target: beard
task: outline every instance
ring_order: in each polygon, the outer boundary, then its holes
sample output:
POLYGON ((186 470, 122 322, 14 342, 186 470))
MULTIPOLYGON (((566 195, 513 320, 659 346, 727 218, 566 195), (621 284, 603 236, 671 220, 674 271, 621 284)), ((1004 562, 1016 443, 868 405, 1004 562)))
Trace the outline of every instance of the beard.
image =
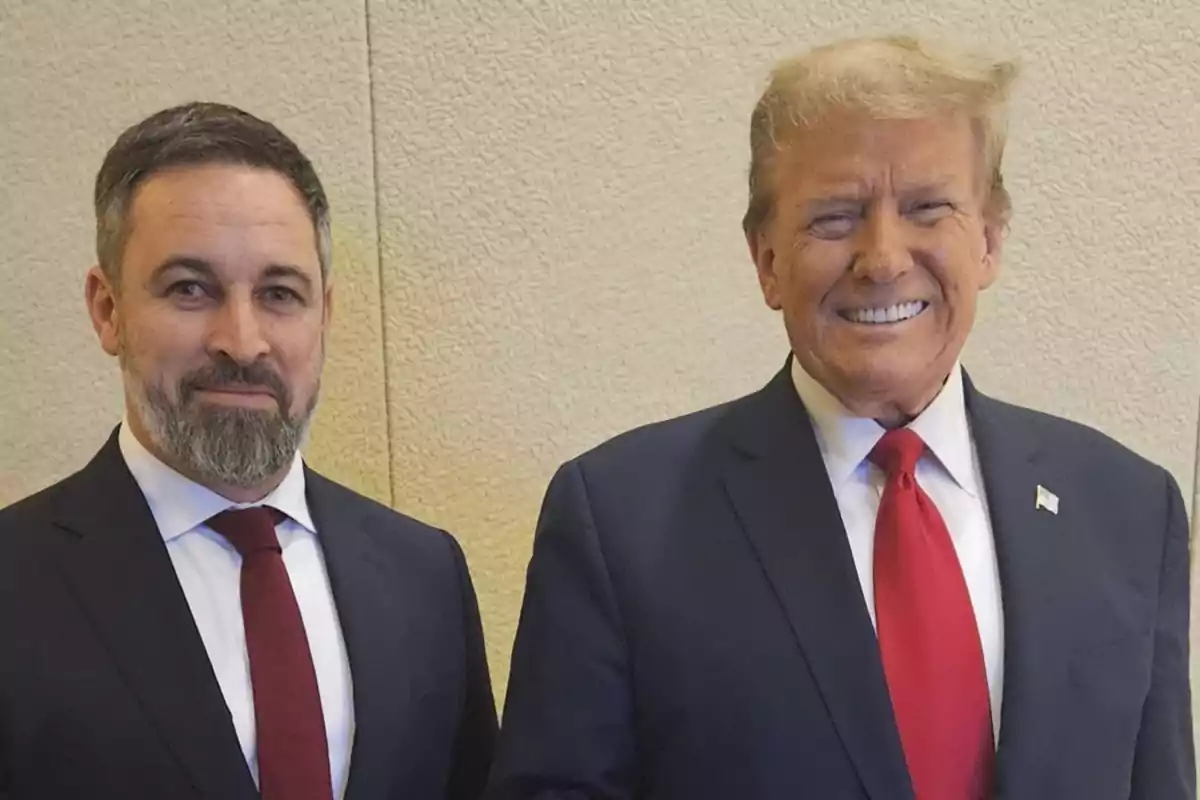
POLYGON ((319 395, 319 383, 302 412, 292 416, 292 393, 282 379, 264 363, 243 365, 222 355, 209 366, 185 374, 176 385, 175 401, 163 386, 147 381, 125 357, 123 348, 121 363, 126 393, 137 416, 152 443, 181 471, 203 483, 241 488, 256 488, 288 467, 304 441, 319 395), (196 401, 196 393, 203 389, 228 388, 247 385, 267 388, 276 401, 277 411, 226 407, 196 401))

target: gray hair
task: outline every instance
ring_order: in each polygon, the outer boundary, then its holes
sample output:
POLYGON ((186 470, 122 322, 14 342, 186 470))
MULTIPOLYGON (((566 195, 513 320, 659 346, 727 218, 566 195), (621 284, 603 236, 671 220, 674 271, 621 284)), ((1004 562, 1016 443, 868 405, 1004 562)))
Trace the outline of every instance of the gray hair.
POLYGON ((119 285, 120 266, 129 230, 128 217, 136 190, 151 174, 172 168, 213 164, 236 164, 272 170, 287 178, 301 195, 313 223, 322 279, 328 281, 332 258, 330 211, 326 195, 314 168, 295 143, 272 124, 238 108, 220 103, 194 102, 161 110, 124 131, 108 151, 95 182, 96 247, 100 268, 115 286, 119 285))

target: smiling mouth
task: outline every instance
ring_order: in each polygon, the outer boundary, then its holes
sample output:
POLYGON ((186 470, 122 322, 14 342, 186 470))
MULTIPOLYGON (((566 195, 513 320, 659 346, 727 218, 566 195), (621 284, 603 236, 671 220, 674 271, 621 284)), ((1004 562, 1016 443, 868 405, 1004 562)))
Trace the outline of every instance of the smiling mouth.
POLYGON ((838 311, 839 316, 846 320, 857 324, 874 325, 884 325, 895 324, 913 319, 925 311, 929 306, 928 301, 913 301, 880 307, 851 308, 838 311))

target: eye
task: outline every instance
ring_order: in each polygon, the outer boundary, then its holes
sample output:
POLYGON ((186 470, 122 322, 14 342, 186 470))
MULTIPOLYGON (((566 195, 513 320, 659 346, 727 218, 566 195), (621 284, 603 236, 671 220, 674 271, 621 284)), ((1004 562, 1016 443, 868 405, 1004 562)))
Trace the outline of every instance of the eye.
POLYGON ((202 300, 212 295, 207 286, 198 281, 190 280, 184 280, 171 284, 166 291, 167 296, 186 301, 195 301, 202 300))
POLYGON ((943 200, 929 200, 916 203, 909 209, 909 215, 920 223, 934 223, 949 214, 953 207, 949 201, 943 200))
POLYGON ((814 218, 809 225, 810 232, 819 238, 828 239, 838 239, 846 237, 852 233, 857 219, 856 215, 845 212, 823 214, 814 218))
POLYGON ((304 304, 304 299, 299 293, 292 289, 284 286, 275 286, 264 289, 262 293, 263 298, 268 302, 275 305, 304 304))

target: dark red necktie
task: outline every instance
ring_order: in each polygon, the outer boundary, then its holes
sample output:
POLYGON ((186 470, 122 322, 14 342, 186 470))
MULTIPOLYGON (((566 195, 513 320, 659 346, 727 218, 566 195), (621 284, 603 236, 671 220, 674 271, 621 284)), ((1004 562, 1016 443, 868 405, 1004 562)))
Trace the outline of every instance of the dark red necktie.
POLYGON ((920 437, 907 428, 887 432, 869 456, 887 475, 875 528, 873 577, 878 638, 887 683, 916 800, 977 800, 990 796, 994 753, 989 694, 981 643, 969 594, 951 537, 934 503, 916 482, 915 467, 927 447, 920 437))
POLYGON ((275 531, 282 514, 272 509, 258 507, 224 512, 212 518, 207 524, 231 543, 243 557, 240 580, 242 609, 250 666, 256 722, 260 793, 263 800, 330 800, 332 793, 328 751, 322 708, 309 645, 275 531))

